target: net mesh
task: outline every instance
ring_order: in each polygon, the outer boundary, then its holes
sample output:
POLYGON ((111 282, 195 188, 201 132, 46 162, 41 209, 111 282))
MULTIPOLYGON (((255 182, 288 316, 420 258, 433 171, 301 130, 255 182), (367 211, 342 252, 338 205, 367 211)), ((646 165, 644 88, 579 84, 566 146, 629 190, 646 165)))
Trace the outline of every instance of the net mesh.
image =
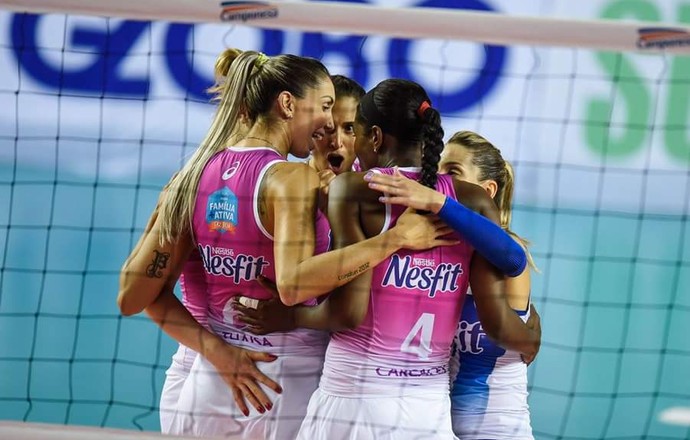
POLYGON ((412 78, 425 86, 443 115, 446 134, 469 128, 491 140, 514 165, 517 175, 513 230, 528 238, 541 273, 532 277, 532 298, 543 319, 543 343, 538 359, 529 369, 531 421, 536 438, 689 438, 687 426, 661 423, 659 416, 669 408, 687 405, 690 394, 687 372, 690 368, 690 235, 687 228, 690 193, 690 146, 687 134, 690 58, 638 55, 565 48, 501 47, 437 40, 392 40, 377 36, 332 35, 256 30, 240 27, 140 22, 56 15, 2 14, 0 106, 0 249, 0 419, 158 430, 158 398, 175 344, 144 316, 121 318, 115 302, 120 268, 142 231, 163 184, 193 150, 207 129, 213 111, 203 90, 210 84, 213 61, 222 48, 238 44, 270 54, 289 52, 322 58, 332 72, 351 76, 368 88, 389 76, 412 78))

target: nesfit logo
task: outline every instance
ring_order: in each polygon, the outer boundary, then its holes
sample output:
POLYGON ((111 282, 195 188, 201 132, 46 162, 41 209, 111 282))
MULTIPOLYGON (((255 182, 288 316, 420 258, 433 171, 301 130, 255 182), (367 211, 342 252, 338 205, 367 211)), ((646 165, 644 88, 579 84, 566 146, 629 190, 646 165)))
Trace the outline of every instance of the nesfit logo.
POLYGON ((672 47, 685 46, 690 45, 690 32, 684 29, 664 28, 658 28, 642 28, 638 30, 639 37, 637 43, 637 48, 644 49, 658 48, 660 49, 672 47))
POLYGON ((256 279, 263 271, 265 267, 269 266, 269 262, 265 261, 263 256, 256 256, 241 254, 234 255, 232 251, 207 245, 203 246, 199 243, 198 248, 205 269, 208 274, 216 276, 221 276, 229 278, 237 285, 242 281, 248 281, 256 279))
POLYGON ((249 20, 264 19, 274 18, 278 16, 278 11, 277 7, 267 2, 255 1, 224 1, 219 5, 223 8, 220 15, 221 21, 240 21, 245 22, 249 20))
POLYGON ((463 273, 462 264, 450 264, 442 263, 434 267, 429 267, 425 265, 421 267, 413 265, 412 256, 406 256, 402 259, 395 253, 391 258, 381 286, 393 285, 399 288, 410 289, 416 289, 427 291, 428 297, 433 298, 437 292, 455 292, 458 288, 458 279, 463 273))

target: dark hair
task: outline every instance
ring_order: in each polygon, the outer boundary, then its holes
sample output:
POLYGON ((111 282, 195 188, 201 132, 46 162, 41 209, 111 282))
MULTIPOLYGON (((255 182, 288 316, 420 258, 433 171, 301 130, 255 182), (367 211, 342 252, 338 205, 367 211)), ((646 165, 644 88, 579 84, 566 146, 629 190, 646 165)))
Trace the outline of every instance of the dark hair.
POLYGON ((336 99, 341 98, 351 97, 359 101, 366 93, 364 89, 355 81, 342 75, 331 75, 331 79, 333 83, 335 91, 336 99))
POLYGON ((430 98, 422 86, 414 82, 400 79, 389 79, 383 81, 361 98, 357 113, 357 120, 369 130, 375 125, 380 127, 383 132, 396 138, 402 147, 411 147, 422 142, 422 158, 420 183, 434 189, 437 182, 438 163, 444 146, 443 141, 444 132, 441 123, 440 113, 431 106, 430 98))

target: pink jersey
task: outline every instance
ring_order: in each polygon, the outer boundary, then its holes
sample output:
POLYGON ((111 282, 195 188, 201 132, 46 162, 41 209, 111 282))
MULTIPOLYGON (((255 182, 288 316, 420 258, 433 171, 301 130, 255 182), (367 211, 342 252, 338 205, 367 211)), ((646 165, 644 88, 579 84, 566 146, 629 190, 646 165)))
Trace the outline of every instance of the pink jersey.
MULTIPOLYGON (((434 248, 424 251, 400 250, 374 268, 368 312, 362 325, 356 329, 334 333, 328 347, 320 388, 325 392, 336 395, 370 397, 377 396, 398 396, 432 392, 449 393, 448 367, 451 343, 455 334, 469 279, 469 265, 474 248, 463 241, 455 246, 434 248)), ((405 208, 398 206, 387 206, 385 223, 382 232, 393 226, 405 208)), ((456 198, 451 176, 439 175, 437 190, 451 197, 456 198)), ((403 174, 412 179, 418 179, 418 169, 403 169, 403 174)), ((380 169, 375 171, 392 175, 393 169, 380 169)))
POLYGON ((193 250, 190 255, 188 261, 184 264, 182 273, 179 281, 182 294, 182 302, 196 320, 207 328, 207 305, 206 274, 201 256, 197 250, 193 250))
MULTIPOLYGON (((271 280, 275 280, 275 265, 273 247, 273 238, 260 222, 258 201, 261 183, 265 174, 271 166, 286 160, 271 148, 235 148, 231 147, 213 157, 206 166, 200 180, 193 220, 194 234, 206 274, 209 324, 213 330, 231 344, 257 350, 268 351, 274 354, 307 354, 322 351, 326 340, 323 332, 301 329, 286 333, 275 333, 265 336, 256 336, 244 331, 244 324, 238 321, 230 300, 238 295, 259 299, 269 299, 272 295, 255 281, 260 274, 271 280)), ((329 225, 326 219, 319 211, 315 217, 316 231, 315 252, 325 252, 328 246, 329 225)))

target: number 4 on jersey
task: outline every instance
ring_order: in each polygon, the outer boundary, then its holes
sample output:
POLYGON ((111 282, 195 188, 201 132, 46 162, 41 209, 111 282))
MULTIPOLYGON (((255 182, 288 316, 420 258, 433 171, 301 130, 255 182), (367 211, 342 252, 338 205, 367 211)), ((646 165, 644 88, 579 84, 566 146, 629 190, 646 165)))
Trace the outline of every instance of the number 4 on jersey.
POLYGON ((435 315, 430 313, 423 313, 413 326, 400 347, 400 351, 415 354, 422 360, 427 360, 431 352, 431 344, 435 315), (418 340, 418 344, 412 345, 416 340, 418 340))

